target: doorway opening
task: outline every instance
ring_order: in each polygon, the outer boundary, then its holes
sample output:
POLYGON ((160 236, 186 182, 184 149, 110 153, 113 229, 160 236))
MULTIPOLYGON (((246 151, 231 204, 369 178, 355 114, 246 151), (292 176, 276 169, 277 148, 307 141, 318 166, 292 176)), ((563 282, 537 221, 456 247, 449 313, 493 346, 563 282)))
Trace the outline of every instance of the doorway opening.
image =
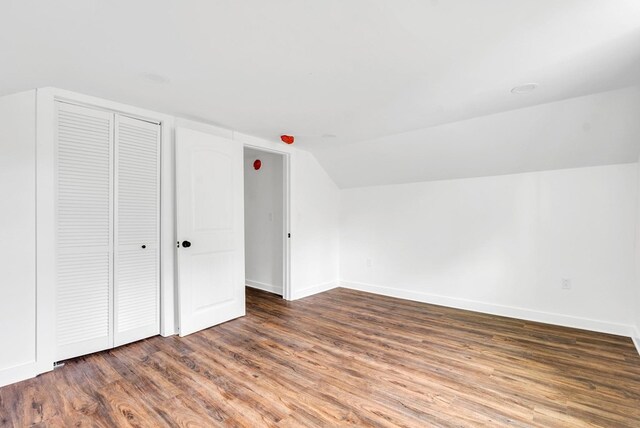
POLYGON ((287 153, 271 151, 259 147, 244 146, 244 201, 245 223, 245 284, 250 287, 276 294, 290 300, 289 277, 289 157, 287 153))

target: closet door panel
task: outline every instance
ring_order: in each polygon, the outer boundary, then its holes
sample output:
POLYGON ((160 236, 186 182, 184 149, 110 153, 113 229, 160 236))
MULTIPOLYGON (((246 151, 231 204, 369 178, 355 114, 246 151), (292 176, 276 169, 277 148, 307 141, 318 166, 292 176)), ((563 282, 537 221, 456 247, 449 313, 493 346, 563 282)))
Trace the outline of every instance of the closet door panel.
POLYGON ((112 248, 113 244, 112 187, 113 114, 64 103, 56 102, 56 262, 56 359, 60 360, 105 349, 112 346, 112 248))
POLYGON ((114 347, 160 333, 159 332, 159 158, 160 125, 124 116, 116 116, 116 141, 115 160, 116 164, 115 209, 116 214, 115 249, 115 302, 114 347))

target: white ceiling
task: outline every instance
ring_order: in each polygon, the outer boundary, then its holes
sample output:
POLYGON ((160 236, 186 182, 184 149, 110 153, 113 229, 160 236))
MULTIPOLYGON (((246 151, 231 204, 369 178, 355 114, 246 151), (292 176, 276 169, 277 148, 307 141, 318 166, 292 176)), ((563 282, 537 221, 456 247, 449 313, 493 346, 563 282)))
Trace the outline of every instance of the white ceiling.
MULTIPOLYGON (((55 86, 212 123, 274 141, 282 133, 296 134, 298 147, 313 151, 341 187, 408 180, 407 176, 376 175, 383 156, 371 152, 406 142, 404 133, 415 130, 416 145, 436 131, 419 131, 433 126, 640 84, 640 1, 634 0, 241 0, 118 0, 58 0, 54 1, 8 0, 0 4, 0 95, 41 86, 55 86), (359 168, 373 177, 355 181, 346 170, 352 151, 369 153, 370 165, 362 160, 359 168), (529 82, 539 83, 539 89, 528 95, 510 94, 512 86, 529 82)), ((395 169, 402 171, 420 155, 437 159, 441 152, 435 139, 427 141, 430 151, 395 153, 395 169)), ((438 164, 438 173, 409 174, 415 179, 436 179, 458 176, 456 164, 444 156, 438 164)), ((543 168, 548 153, 535 154, 541 161, 529 159, 530 168, 543 168)), ((503 173, 487 164, 476 169, 487 174, 503 173)), ((508 150, 526 150, 526 141, 518 142, 508 150)), ((621 157, 600 147, 610 157, 621 157)))

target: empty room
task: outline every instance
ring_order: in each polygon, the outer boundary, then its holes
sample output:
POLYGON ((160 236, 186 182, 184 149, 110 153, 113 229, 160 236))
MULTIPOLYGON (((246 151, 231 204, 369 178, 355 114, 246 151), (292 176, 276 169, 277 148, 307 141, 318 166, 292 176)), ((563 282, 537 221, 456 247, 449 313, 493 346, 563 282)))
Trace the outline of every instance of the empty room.
POLYGON ((4 0, 0 8, 0 427, 640 427, 640 3, 636 0, 182 0, 4 0))

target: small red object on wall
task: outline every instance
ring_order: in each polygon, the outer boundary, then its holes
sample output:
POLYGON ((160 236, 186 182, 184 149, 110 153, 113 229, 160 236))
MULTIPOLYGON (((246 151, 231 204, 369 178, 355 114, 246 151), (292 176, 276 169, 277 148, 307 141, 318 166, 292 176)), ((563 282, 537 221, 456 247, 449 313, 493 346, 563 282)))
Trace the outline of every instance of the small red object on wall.
POLYGON ((255 170, 259 170, 261 167, 262 163, 260 159, 256 159, 253 164, 253 166, 255 170))
POLYGON ((281 139, 284 143, 289 144, 293 144, 295 139, 294 136, 286 135, 281 135, 281 139))

